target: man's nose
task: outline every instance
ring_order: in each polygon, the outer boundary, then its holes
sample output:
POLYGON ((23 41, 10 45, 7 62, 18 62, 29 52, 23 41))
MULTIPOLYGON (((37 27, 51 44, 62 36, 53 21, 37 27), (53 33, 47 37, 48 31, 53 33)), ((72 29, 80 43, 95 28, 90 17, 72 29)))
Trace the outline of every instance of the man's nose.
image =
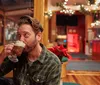
POLYGON ((20 41, 24 41, 24 37, 22 35, 19 39, 20 41))

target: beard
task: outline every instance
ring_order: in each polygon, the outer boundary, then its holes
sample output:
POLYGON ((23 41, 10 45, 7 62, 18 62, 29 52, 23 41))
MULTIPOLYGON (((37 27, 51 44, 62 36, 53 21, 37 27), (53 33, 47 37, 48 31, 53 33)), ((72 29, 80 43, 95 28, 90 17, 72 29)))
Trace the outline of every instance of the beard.
POLYGON ((37 38, 35 38, 32 43, 33 44, 27 45, 26 46, 24 50, 24 52, 30 53, 28 52, 30 52, 34 49, 35 49, 38 43, 39 42, 35 39, 37 38))

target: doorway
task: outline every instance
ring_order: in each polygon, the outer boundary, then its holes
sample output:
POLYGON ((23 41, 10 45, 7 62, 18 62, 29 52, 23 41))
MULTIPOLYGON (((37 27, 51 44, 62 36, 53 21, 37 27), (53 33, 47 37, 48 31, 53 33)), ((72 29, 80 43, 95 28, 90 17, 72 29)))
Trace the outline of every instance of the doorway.
POLYGON ((68 43, 67 41, 68 52, 79 52, 84 53, 85 51, 85 16, 83 15, 77 15, 78 20, 77 23, 79 23, 75 26, 68 26, 66 27, 67 31, 67 39, 68 43))

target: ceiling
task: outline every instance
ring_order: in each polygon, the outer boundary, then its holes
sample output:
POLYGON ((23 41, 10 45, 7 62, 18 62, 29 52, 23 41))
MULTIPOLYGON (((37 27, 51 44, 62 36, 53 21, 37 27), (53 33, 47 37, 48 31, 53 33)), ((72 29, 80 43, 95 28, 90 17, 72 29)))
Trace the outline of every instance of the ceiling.
POLYGON ((32 14, 33 12, 32 8, 33 10, 33 1, 35 0, 0 0, 0 10, 4 11, 7 17, 14 19, 16 19, 22 15, 29 14, 29 13, 32 14), (30 9, 32 12, 29 12, 30 9), (16 17, 15 18, 15 16, 16 16, 16 17))
MULTIPOLYGON (((33 9, 34 5, 33 7, 34 2, 33 4, 34 0, 0 0, 0 10, 4 11, 6 16, 12 19, 16 19, 15 20, 19 18, 20 16, 28 14, 33 16, 33 11, 34 13, 33 9)), ((49 2, 48 7, 48 8, 53 9, 57 8, 54 6, 57 2, 62 2, 65 0, 48 0, 48 4, 49 2)), ((75 4, 75 3, 79 3, 80 5, 80 3, 84 4, 88 4, 87 3, 88 0, 72 0, 68 0, 68 5, 75 4)), ((93 0, 89 0, 90 1, 95 1, 93 0)))
POLYGON ((0 0, 0 9, 6 11, 4 12, 9 11, 22 9, 31 8, 33 7, 33 0, 0 0))

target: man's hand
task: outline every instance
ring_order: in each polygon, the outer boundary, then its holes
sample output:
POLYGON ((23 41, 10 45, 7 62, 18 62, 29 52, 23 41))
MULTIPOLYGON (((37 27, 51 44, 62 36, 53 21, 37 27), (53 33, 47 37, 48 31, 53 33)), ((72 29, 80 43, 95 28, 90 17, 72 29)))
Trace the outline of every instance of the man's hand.
POLYGON ((3 50, 0 55, 0 63, 1 65, 3 61, 7 56, 12 54, 12 52, 11 52, 13 48, 14 44, 14 43, 10 44, 5 45, 3 50))
POLYGON ((8 44, 4 46, 4 50, 3 51, 4 57, 5 57, 12 54, 12 50, 14 46, 14 43, 10 43, 12 44, 8 44))

